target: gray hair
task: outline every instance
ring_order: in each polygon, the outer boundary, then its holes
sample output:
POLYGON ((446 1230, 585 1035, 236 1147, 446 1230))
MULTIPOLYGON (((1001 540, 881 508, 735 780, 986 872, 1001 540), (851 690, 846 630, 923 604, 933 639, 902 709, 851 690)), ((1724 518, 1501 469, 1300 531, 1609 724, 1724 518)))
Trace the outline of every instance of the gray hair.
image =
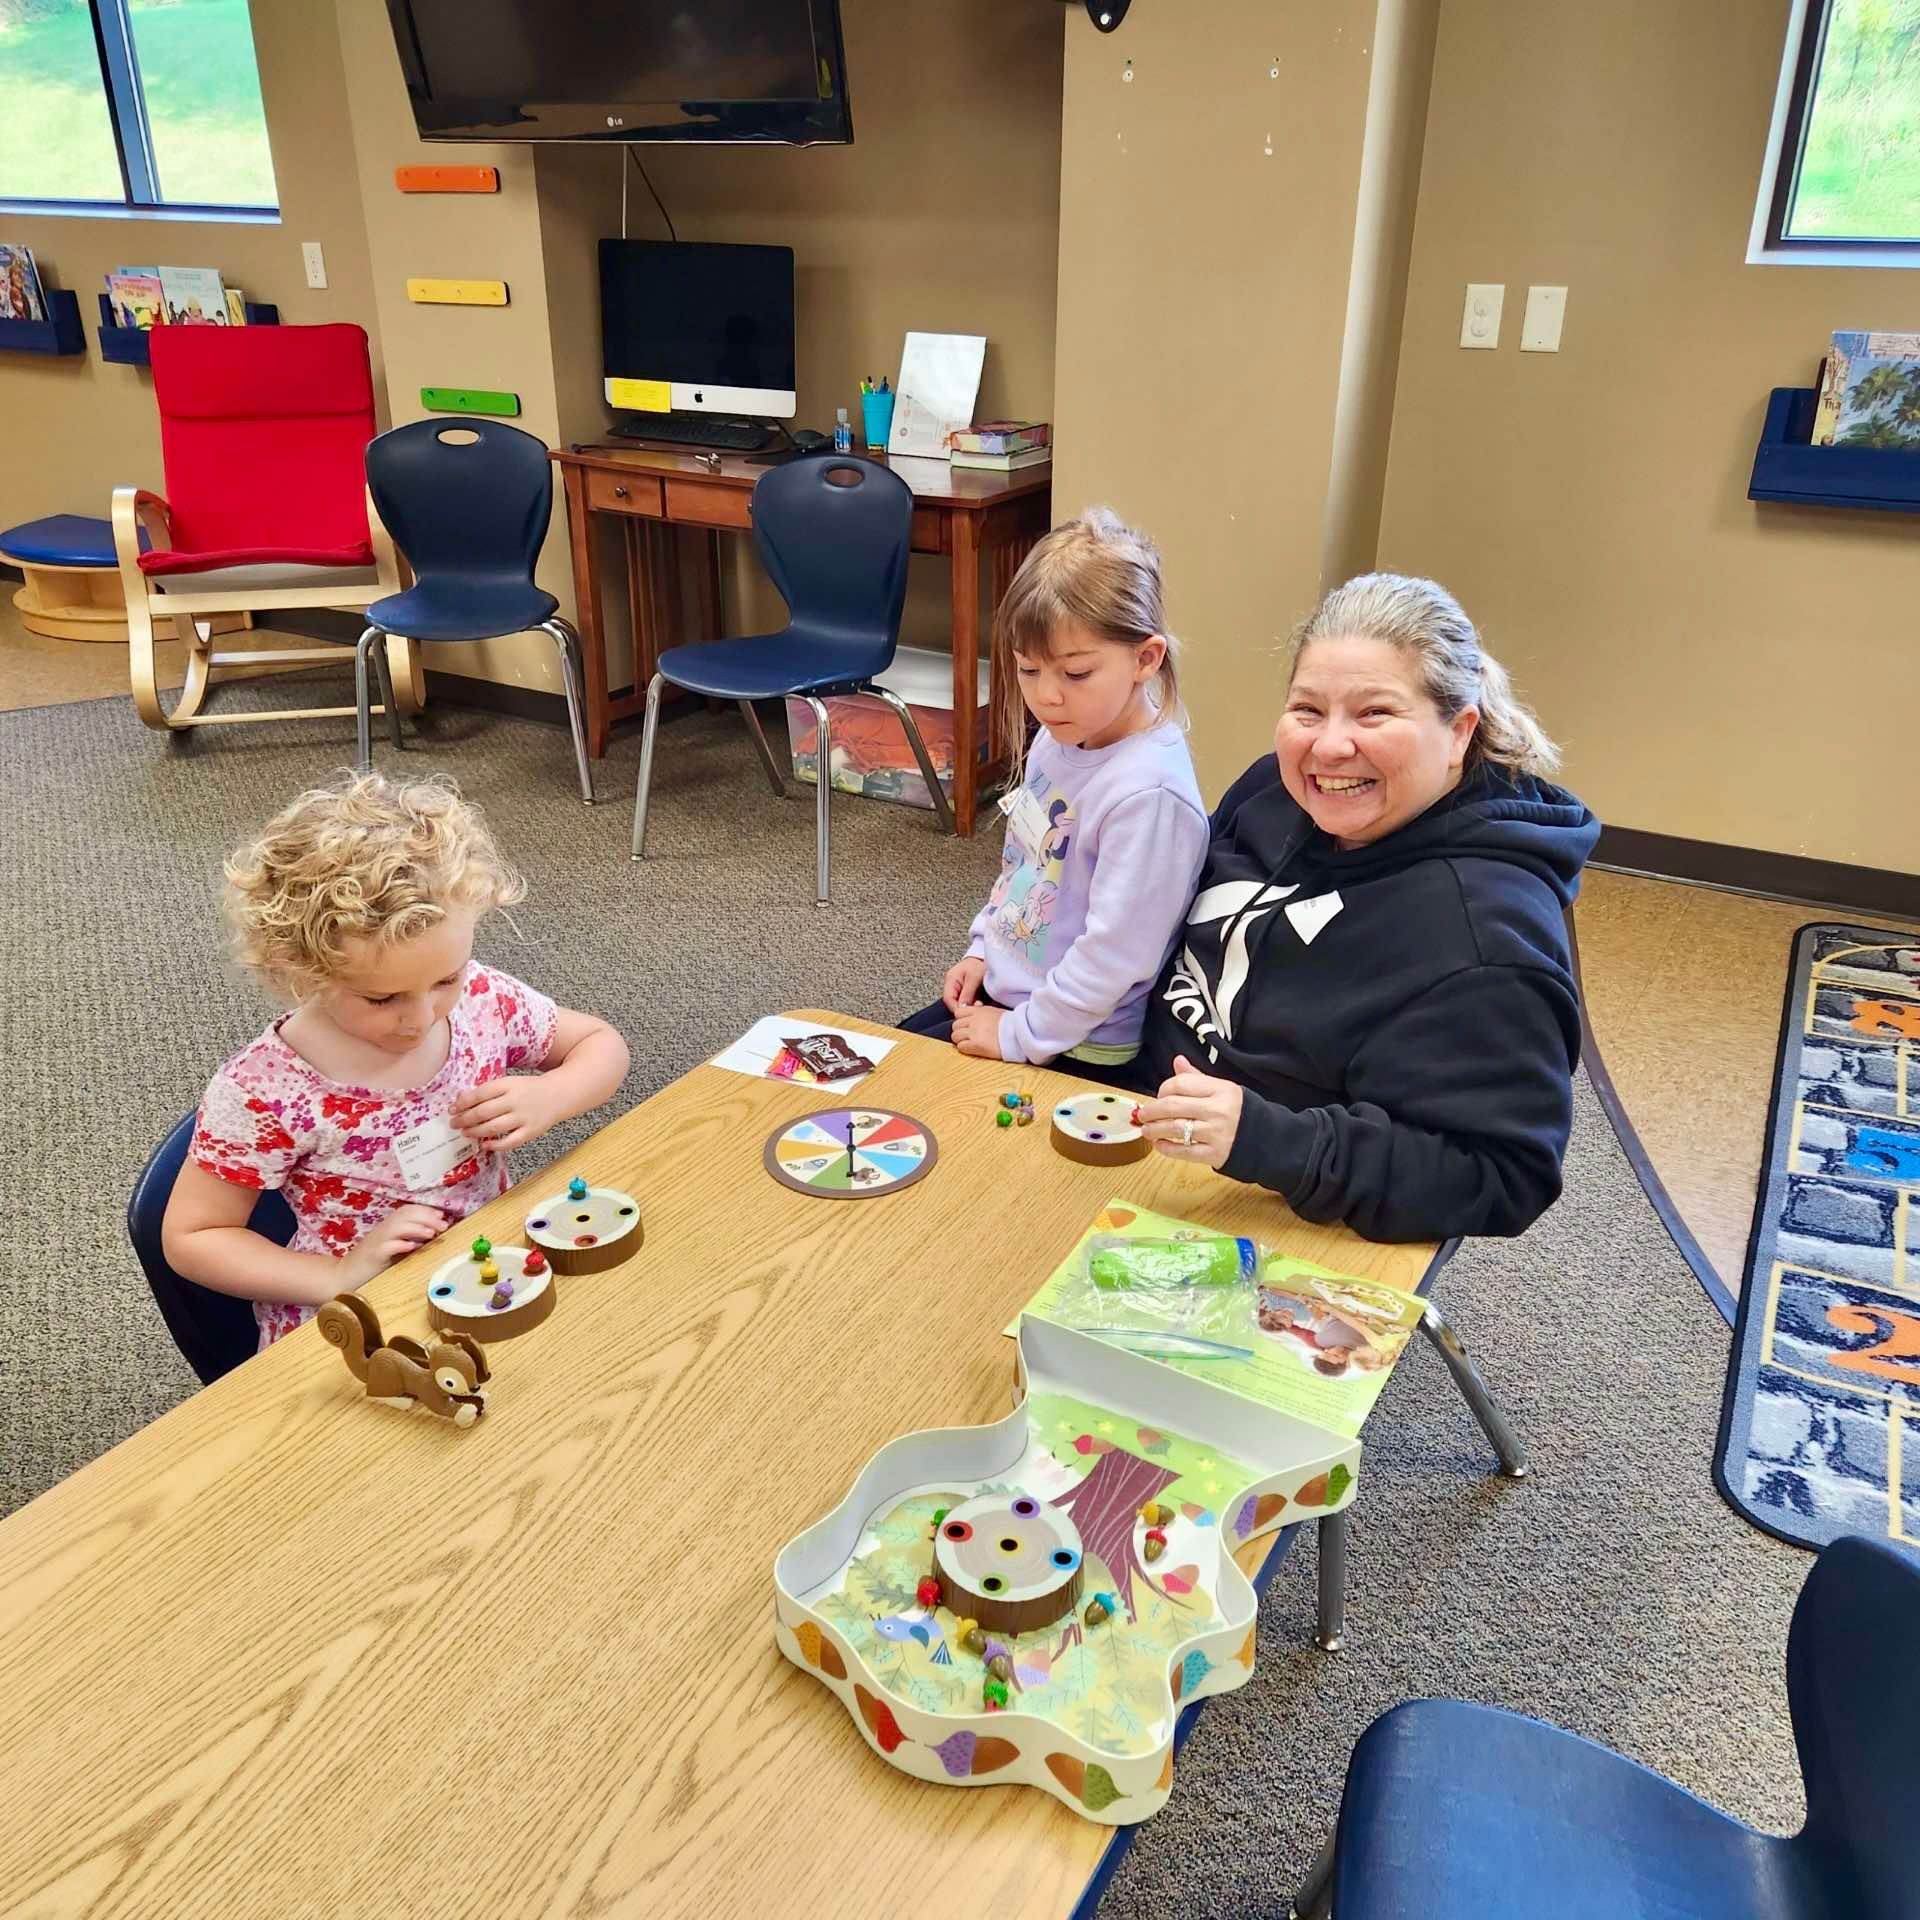
POLYGON ((1465 770, 1490 762, 1513 775, 1550 776, 1559 766, 1560 752, 1529 709, 1514 694, 1507 671, 1485 649, 1475 628, 1453 595, 1433 580, 1375 572, 1358 577, 1328 592, 1293 635, 1288 681, 1289 688, 1307 647, 1318 639, 1340 637, 1375 639, 1414 657, 1422 690, 1448 722, 1471 705, 1481 717, 1465 755, 1465 770))

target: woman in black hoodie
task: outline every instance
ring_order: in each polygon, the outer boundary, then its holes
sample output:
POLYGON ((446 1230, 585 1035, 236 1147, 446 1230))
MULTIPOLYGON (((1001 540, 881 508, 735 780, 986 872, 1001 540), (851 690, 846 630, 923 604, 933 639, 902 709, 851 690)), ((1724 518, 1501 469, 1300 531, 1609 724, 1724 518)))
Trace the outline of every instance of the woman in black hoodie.
POLYGON ((1584 803, 1547 780, 1559 757, 1452 595, 1431 581, 1375 573, 1332 591, 1298 632, 1274 750, 1234 783, 1212 816, 1212 841, 1184 934, 1151 997, 1138 1065, 1146 1130, 1161 1151, 1276 1190, 1300 1216, 1387 1241, 1520 1233, 1559 1196, 1581 1022, 1563 920, 1600 827, 1584 803))

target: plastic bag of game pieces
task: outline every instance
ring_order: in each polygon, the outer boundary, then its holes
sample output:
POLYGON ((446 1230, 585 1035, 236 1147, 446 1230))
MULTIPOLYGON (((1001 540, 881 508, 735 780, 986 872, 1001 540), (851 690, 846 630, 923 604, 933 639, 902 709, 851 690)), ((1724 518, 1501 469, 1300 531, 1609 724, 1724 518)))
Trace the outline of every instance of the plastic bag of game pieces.
POLYGON ((1074 1276, 1050 1309, 1050 1316, 1073 1328, 1152 1357, 1234 1360, 1251 1357, 1257 1279, 1264 1251, 1251 1239, 1214 1236, 1156 1239, 1097 1233, 1080 1250, 1074 1276))

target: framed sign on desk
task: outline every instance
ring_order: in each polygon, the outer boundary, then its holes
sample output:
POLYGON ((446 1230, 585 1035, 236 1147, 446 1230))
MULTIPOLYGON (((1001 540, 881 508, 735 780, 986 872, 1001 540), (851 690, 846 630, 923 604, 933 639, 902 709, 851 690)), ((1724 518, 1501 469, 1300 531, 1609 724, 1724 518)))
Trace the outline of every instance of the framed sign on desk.
MULTIPOLYGON (((602 757, 614 722, 641 716, 658 653, 681 640, 682 594, 689 584, 698 601, 700 637, 721 638, 717 535, 751 530, 751 491, 766 468, 739 457, 591 445, 554 453, 564 479, 578 615, 585 661, 589 752, 602 757), (593 516, 611 515, 621 527, 634 635, 633 678, 625 688, 609 688, 601 605, 602 583, 593 516), (702 528, 714 534, 687 582, 671 529, 702 528)), ((985 613, 990 618, 1024 556, 1051 524, 1051 473, 1048 465, 1009 474, 951 468, 943 461, 914 459, 895 466, 914 492, 911 551, 947 557, 951 572, 951 639, 954 680, 954 771, 951 799, 958 832, 972 834, 981 790, 1007 759, 1007 743, 998 738, 1000 702, 990 698, 987 765, 980 765, 976 704, 982 621, 981 559, 989 563, 985 613)))

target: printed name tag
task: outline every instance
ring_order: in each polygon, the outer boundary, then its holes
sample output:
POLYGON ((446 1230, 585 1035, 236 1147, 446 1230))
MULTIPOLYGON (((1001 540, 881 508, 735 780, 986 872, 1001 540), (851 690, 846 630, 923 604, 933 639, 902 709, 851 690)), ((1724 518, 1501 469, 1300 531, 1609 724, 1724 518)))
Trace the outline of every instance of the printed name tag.
POLYGON ((480 1151, 474 1142, 456 1130, 446 1116, 438 1116, 393 1139, 392 1145, 410 1191, 426 1191, 438 1188, 451 1170, 480 1151))
POLYGON ((1031 788, 1022 788, 1007 811, 1010 831, 1024 848, 1037 855, 1052 828, 1052 821, 1031 788))

